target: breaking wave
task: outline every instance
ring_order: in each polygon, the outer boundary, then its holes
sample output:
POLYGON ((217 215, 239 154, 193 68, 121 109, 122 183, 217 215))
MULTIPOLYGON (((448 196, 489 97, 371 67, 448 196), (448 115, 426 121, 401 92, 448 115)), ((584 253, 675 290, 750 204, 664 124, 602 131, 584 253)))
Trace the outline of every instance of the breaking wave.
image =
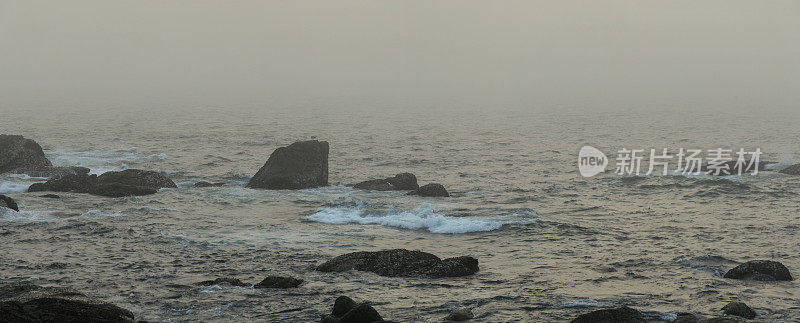
POLYGON ((140 155, 136 147, 132 147, 127 149, 99 149, 84 151, 56 150, 49 150, 44 152, 46 156, 55 166, 79 166, 89 168, 91 174, 101 174, 110 171, 117 171, 130 168, 129 164, 143 162, 164 160, 169 157, 165 154, 140 155))

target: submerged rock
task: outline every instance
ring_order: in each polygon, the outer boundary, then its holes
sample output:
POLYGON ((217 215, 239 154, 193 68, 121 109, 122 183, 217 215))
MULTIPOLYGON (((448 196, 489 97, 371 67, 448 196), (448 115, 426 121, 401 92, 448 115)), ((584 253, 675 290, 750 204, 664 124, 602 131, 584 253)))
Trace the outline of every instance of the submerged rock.
POLYGON ((304 280, 291 277, 270 276, 253 286, 256 288, 279 288, 283 289, 288 288, 295 288, 302 284, 304 280))
POLYGON ((323 323, 357 323, 380 322, 385 322, 379 313, 371 306, 367 304, 358 304, 347 296, 340 296, 336 300, 331 314, 324 317, 321 321, 323 323))
POLYGON ((450 195, 444 187, 443 185, 435 183, 431 183, 423 186, 415 190, 408 193, 408 195, 415 195, 429 197, 449 197, 450 195))
POLYGON ((39 196, 43 198, 59 199, 60 197, 59 195, 53 194, 46 194, 39 196))
POLYGON ((394 249, 374 252, 358 252, 341 255, 330 260, 318 266, 315 270, 326 272, 342 272, 352 270, 369 271, 379 275, 392 277, 401 276, 448 277, 457 277, 471 275, 478 271, 478 259, 466 256, 445 259, 443 260, 432 254, 420 251, 411 251, 404 249, 394 249))
POLYGON ((328 162, 329 144, 325 141, 312 140, 308 141, 296 142, 286 147, 280 147, 273 152, 265 164, 251 179, 245 187, 251 188, 270 189, 299 189, 319 187, 328 185, 328 162))
POLYGON ((784 265, 779 262, 766 260, 753 260, 739 265, 725 273, 724 278, 747 280, 768 281, 791 281, 793 279, 788 269, 784 265))
POLYGON ((226 184, 221 182, 219 183, 213 182, 215 183, 205 181, 201 181, 196 183, 192 186, 201 188, 210 187, 218 187, 223 186, 226 184))
POLYGON ((625 306, 622 307, 609 309, 598 310, 581 315, 571 321, 573 323, 645 323, 646 321, 642 315, 638 310, 625 306))
POLYGON ((214 280, 210 280, 204 281, 197 283, 197 285, 204 286, 208 286, 224 284, 240 287, 249 287, 249 284, 245 283, 238 279, 230 277, 221 277, 223 278, 218 278, 214 280))
POLYGON ((28 283, 20 283, 0 286, 0 322, 134 322, 134 315, 129 311, 112 304, 89 297, 73 289, 60 287, 43 287, 28 283))
POLYGON ((13 169, 8 173, 21 174, 25 174, 32 177, 51 178, 58 178, 69 175, 89 174, 90 169, 85 167, 72 166, 68 167, 52 166, 39 166, 35 167, 25 167, 13 169))
POLYGON ((44 183, 37 183, 33 184, 29 187, 28 192, 48 191, 61 192, 90 193, 89 194, 111 197, 117 197, 145 195, 154 194, 161 188, 173 188, 177 187, 174 182, 164 175, 157 172, 134 169, 130 169, 122 171, 114 171, 105 173, 99 176, 85 174, 67 175, 60 178, 50 180, 44 183))
POLYGON ((800 175, 800 164, 797 164, 790 166, 779 171, 779 173, 782 173, 790 175, 800 175))
POLYGON ((33 140, 25 138, 19 135, 0 135, 0 173, 4 173, 19 168, 28 168, 47 167, 52 166, 51 162, 46 158, 40 145, 33 140))
POLYGON ((5 195, 0 195, 0 208, 6 208, 19 212, 19 209, 17 204, 14 199, 5 195))
POLYGON ((730 302, 722 308, 724 314, 737 316, 742 317, 748 319, 752 319, 756 317, 756 313, 748 306, 744 303, 740 302, 730 302))
POLYGON ((467 308, 463 308, 452 312, 444 319, 447 321, 464 321, 473 319, 475 316, 471 309, 467 308))
POLYGON ((415 174, 409 173, 400 173, 393 177, 382 179, 370 180, 358 183, 352 186, 355 188, 366 190, 377 190, 381 191, 400 190, 415 190, 419 188, 415 174))

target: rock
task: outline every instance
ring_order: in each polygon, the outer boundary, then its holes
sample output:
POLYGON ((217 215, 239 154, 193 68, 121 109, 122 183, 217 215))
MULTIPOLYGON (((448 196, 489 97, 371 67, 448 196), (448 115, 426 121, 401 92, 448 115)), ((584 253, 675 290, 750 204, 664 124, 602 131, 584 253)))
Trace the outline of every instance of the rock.
POLYGON ((145 195, 154 194, 161 188, 173 188, 177 187, 174 182, 162 174, 157 172, 134 169, 129 169, 122 171, 114 171, 105 173, 99 176, 85 174, 67 175, 60 178, 50 180, 44 183, 37 183, 33 184, 29 187, 28 192, 48 191, 86 193, 103 196, 112 197, 117 197, 145 195))
POLYGON ((340 296, 336 300, 331 314, 324 317, 321 321, 323 323, 358 323, 381 322, 385 322, 378 312, 371 306, 367 304, 358 304, 347 296, 340 296))
POLYGON ((328 142, 315 140, 309 141, 296 142, 286 147, 280 147, 273 152, 265 164, 251 179, 245 187, 251 188, 270 189, 301 189, 328 186, 328 158, 329 146, 328 142))
POLYGON ((348 312, 353 309, 358 305, 355 301, 350 298, 346 296, 339 296, 335 301, 333 309, 331 314, 338 317, 344 316, 348 312))
POLYGON ((464 321, 473 319, 475 316, 470 308, 462 308, 450 313, 445 319, 447 321, 464 321))
POLYGON ((578 317, 570 322, 574 323, 645 323, 646 321, 639 311, 629 307, 625 306, 617 308, 598 310, 578 316, 578 317))
POLYGON ((411 251, 403 249, 395 249, 373 252, 358 252, 341 255, 330 260, 318 266, 315 270, 326 272, 342 272, 352 270, 369 271, 382 276, 396 277, 400 276, 407 277, 413 276, 434 277, 457 277, 471 275, 478 271, 478 260, 471 257, 462 257, 450 258, 442 260, 433 254, 417 251, 411 251))
POLYGON ((400 190, 415 190, 419 188, 415 174, 407 173, 401 173, 392 177, 384 179, 369 180, 353 185, 354 188, 366 190, 377 190, 381 191, 400 190))
POLYGON ((4 173, 18 168, 29 167, 43 167, 52 166, 51 162, 46 158, 40 145, 33 140, 24 138, 23 136, 15 135, 0 135, 0 173, 4 173))
POLYGON ((5 195, 0 195, 0 208, 6 208, 19 212, 19 209, 17 204, 14 199, 5 195))
POLYGON ((60 287, 43 287, 28 283, 19 283, 0 286, 0 322, 134 322, 134 315, 129 311, 112 304, 89 297, 73 289, 60 287))
POLYGON ((702 323, 736 323, 745 322, 745 321, 735 317, 714 317, 716 318, 711 318, 700 321, 702 323))
POLYGON ((671 323, 700 323, 703 319, 699 316, 694 314, 688 313, 677 313, 677 319, 671 323))
POLYGON ((226 184, 221 182, 219 183, 214 183, 203 181, 201 181, 194 184, 194 187, 204 188, 207 187, 218 187, 223 186, 226 184))
POLYGON ((60 197, 59 195, 53 194, 44 194, 39 197, 46 198, 59 199, 60 197))
POLYGON ((793 279, 788 269, 784 265, 779 262, 764 260, 753 260, 739 265, 725 273, 724 278, 748 280, 769 281, 791 281, 793 279))
POLYGON ((51 179, 59 178, 68 175, 75 175, 88 174, 91 169, 84 167, 69 167, 47 166, 38 166, 36 167, 23 167, 14 169, 8 172, 10 173, 21 174, 25 174, 32 177, 50 178, 51 179))
POLYGON ((253 286, 256 288, 283 288, 281 289, 290 288, 295 288, 304 282, 304 280, 291 277, 270 276, 253 286))
POLYGON ((448 197, 450 196, 444 186, 440 184, 432 183, 433 184, 428 184, 408 193, 408 195, 415 195, 429 197, 448 197))
POLYGON ((744 303, 740 302, 730 302, 722 308, 724 314, 737 316, 742 317, 748 319, 752 319, 756 317, 756 313, 748 306, 744 303))
POLYGON ((238 279, 229 277, 225 277, 221 278, 218 278, 214 280, 210 280, 204 281, 197 283, 197 285, 204 286, 208 286, 224 284, 240 287, 249 287, 249 284, 245 283, 238 279))
POLYGON ((791 175, 800 175, 800 164, 795 164, 781 170, 778 172, 781 173, 791 175))

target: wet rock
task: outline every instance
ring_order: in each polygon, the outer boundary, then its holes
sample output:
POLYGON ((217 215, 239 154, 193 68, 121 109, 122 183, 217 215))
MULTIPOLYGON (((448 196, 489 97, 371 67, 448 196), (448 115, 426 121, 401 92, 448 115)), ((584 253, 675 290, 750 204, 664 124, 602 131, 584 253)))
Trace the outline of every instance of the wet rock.
POLYGON ((797 164, 790 166, 779 171, 779 173, 781 173, 791 175, 800 175, 800 164, 797 164))
POLYGON ((0 322, 134 322, 134 315, 129 311, 112 304, 89 297, 73 289, 60 287, 43 287, 28 283, 0 286, 0 322))
POLYGON ((203 181, 201 181, 196 183, 192 186, 201 188, 210 187, 218 187, 223 186, 226 184, 221 182, 219 183, 214 183, 203 181))
POLYGON ((711 318, 700 321, 702 323, 736 323, 745 322, 745 320, 733 317, 714 317, 716 318, 711 318))
POLYGON ((445 319, 447 321, 464 321, 473 319, 475 316, 471 309, 467 308, 462 308, 450 313, 445 319))
POLYGON ((676 320, 671 323, 700 323, 703 319, 699 316, 694 314, 688 313, 678 313, 677 316, 676 320))
POLYGON ((446 189, 445 189, 443 185, 435 183, 431 183, 423 186, 415 190, 408 193, 408 195, 415 195, 429 197, 448 197, 450 196, 446 189))
POLYGON ((288 288, 295 288, 302 284, 304 280, 291 277, 270 276, 253 286, 256 288, 279 288, 283 289, 288 288))
POLYGON ((0 135, 0 173, 4 173, 18 168, 31 167, 31 168, 52 166, 51 162, 46 158, 40 145, 33 140, 24 138, 23 136, 15 135, 0 135))
POLYGON ((788 269, 784 265, 779 262, 766 260, 753 260, 739 265, 725 273, 724 278, 764 281, 791 281, 793 279, 788 269))
POLYGON ((379 179, 366 181, 353 185, 354 188, 366 190, 377 190, 381 191, 400 190, 415 190, 419 188, 415 174, 407 173, 401 173, 392 177, 384 179, 379 179))
POLYGON ((394 249, 374 252, 358 252, 341 255, 330 260, 318 266, 315 270, 326 272, 342 272, 351 270, 368 271, 384 276, 396 277, 401 276, 408 277, 413 276, 436 277, 457 277, 471 275, 478 271, 478 260, 467 256, 451 258, 442 260, 433 254, 420 251, 411 251, 403 249, 394 249))
POLYGON ((21 174, 25 174, 32 177, 51 178, 49 179, 60 178, 69 175, 89 174, 90 169, 85 167, 76 167, 78 166, 71 167, 49 166, 38 166, 34 167, 25 167, 13 169, 8 173, 21 174))
POLYGON ((251 179, 245 187, 251 188, 270 189, 299 189, 319 187, 328 185, 328 158, 329 146, 328 142, 315 140, 296 142, 286 147, 280 147, 273 152, 265 164, 251 179))
POLYGON ((335 301, 333 309, 331 314, 338 317, 342 316, 359 305, 356 302, 350 298, 346 296, 339 296, 335 301))
POLYGON ((0 195, 0 208, 5 208, 13 210, 19 212, 19 209, 17 204, 14 199, 5 195, 0 195))
POLYGON ((238 279, 230 277, 221 277, 223 278, 218 278, 214 280, 210 280, 204 281, 197 283, 197 285, 204 286, 208 286, 225 284, 233 286, 242 287, 249 287, 249 284, 245 283, 238 279))
POLYGON ((571 321, 573 323, 645 323, 646 321, 642 315, 638 310, 625 306, 622 307, 609 309, 598 310, 581 315, 571 321))
POLYGON ((748 319, 752 319, 756 317, 756 313, 748 306, 744 303, 740 302, 730 302, 722 308, 724 314, 737 316, 742 317, 748 319))
POLYGON ((46 198, 59 199, 60 197, 59 195, 53 194, 44 194, 39 197, 46 198))
POLYGON ((324 317, 321 321, 323 323, 358 323, 381 322, 385 322, 378 312, 371 306, 367 304, 358 304, 347 296, 340 296, 336 300, 331 314, 324 317))
POLYGON ((161 188, 173 188, 177 187, 174 182, 162 174, 157 172, 134 169, 129 169, 122 171, 114 171, 105 173, 99 176, 85 174, 67 175, 57 179, 52 179, 44 183, 37 183, 33 184, 29 187, 28 192, 48 191, 61 192, 90 193, 89 194, 112 197, 136 196, 154 194, 161 188))

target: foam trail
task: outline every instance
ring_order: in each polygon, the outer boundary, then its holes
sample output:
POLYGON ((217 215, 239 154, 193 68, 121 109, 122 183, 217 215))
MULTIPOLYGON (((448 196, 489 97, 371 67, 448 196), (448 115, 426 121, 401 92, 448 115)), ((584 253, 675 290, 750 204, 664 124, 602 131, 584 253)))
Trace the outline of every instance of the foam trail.
POLYGON ((78 166, 90 168, 90 174, 101 174, 105 172, 124 170, 130 168, 129 164, 142 162, 163 160, 168 158, 167 154, 139 155, 136 147, 120 150, 104 149, 100 149, 84 151, 56 150, 49 150, 44 152, 46 156, 55 166, 78 166))

